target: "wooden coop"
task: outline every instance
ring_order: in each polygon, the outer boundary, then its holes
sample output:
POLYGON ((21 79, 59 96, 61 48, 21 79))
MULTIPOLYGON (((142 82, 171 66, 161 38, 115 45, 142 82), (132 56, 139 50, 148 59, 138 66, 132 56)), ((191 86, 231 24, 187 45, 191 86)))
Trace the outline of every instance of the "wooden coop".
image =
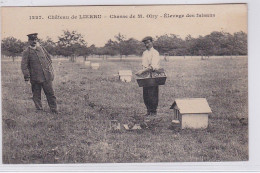
POLYGON ((183 99, 176 99, 170 108, 171 109, 173 109, 173 119, 172 123, 178 124, 181 129, 189 128, 196 129, 204 129, 208 127, 208 116, 211 112, 212 113, 211 109, 208 104, 207 100, 204 98, 187 98, 183 99))
POLYGON ((119 73, 119 79, 124 82, 131 82, 132 76, 132 71, 130 70, 119 70, 118 75, 119 73))
POLYGON ((116 120, 111 120, 110 123, 110 130, 115 131, 116 130, 120 130, 121 128, 121 127, 120 123, 116 120))
POLYGON ((91 63, 91 68, 94 69, 99 69, 100 65, 99 63, 91 63))
POLYGON ((91 63, 90 61, 85 61, 84 64, 85 62, 85 66, 90 67, 91 63))

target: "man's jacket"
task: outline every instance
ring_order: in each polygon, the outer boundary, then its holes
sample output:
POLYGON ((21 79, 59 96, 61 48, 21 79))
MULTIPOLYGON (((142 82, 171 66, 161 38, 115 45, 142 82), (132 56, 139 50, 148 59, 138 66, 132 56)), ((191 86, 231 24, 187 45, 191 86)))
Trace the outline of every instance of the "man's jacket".
POLYGON ((48 53, 43 47, 39 46, 36 47, 36 49, 34 49, 29 46, 30 47, 26 48, 22 55, 22 58, 21 67, 24 77, 25 81, 31 80, 29 81, 34 82, 40 82, 49 81, 54 79, 54 75, 52 65, 51 66, 52 61, 49 54, 48 53))

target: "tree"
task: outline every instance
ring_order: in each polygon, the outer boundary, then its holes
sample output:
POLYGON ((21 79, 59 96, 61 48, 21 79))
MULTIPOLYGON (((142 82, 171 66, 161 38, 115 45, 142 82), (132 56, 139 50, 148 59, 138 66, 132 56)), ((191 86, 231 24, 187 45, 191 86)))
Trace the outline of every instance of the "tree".
POLYGON ((127 40, 121 42, 121 52, 122 54, 127 56, 130 55, 141 55, 142 53, 145 49, 145 48, 142 42, 139 41, 133 38, 131 38, 127 40))
POLYGON ((39 39, 40 44, 45 48, 48 52, 49 53, 52 55, 57 55, 56 46, 57 46, 55 42, 49 37, 47 37, 46 41, 42 40, 39 39))
POLYGON ((126 36, 125 36, 120 33, 117 33, 119 34, 114 36, 119 43, 125 40, 126 38, 126 36))
POLYGON ((192 54, 195 55, 200 55, 202 58, 202 60, 204 56, 210 56, 212 53, 212 48, 214 45, 215 44, 211 40, 206 37, 199 36, 199 38, 195 39, 195 40, 191 46, 192 54))
POLYGON ((96 55, 99 55, 99 58, 102 54, 102 56, 107 55, 107 51, 108 51, 106 47, 99 47, 97 48, 96 49, 96 55))
POLYGON ((120 61, 122 59, 123 51, 124 51, 125 43, 124 44, 126 37, 125 36, 119 33, 118 35, 114 36, 118 42, 118 48, 120 56, 120 61))
POLYGON ((89 51, 86 45, 82 45, 74 44, 75 48, 75 56, 83 56, 84 57, 84 61, 86 61, 87 56, 89 55, 89 51))
POLYGON ((87 44, 84 39, 82 35, 76 31, 72 31, 64 30, 62 35, 58 37, 58 47, 57 45, 58 50, 57 53, 66 57, 70 56, 71 57, 71 61, 73 62, 75 61, 75 57, 83 54, 87 54, 86 51, 87 50, 86 48, 87 44))
POLYGON ((247 55, 247 34, 241 31, 239 32, 234 33, 233 40, 233 55, 247 55))
POLYGON ((4 38, 1 43, 1 48, 2 54, 7 56, 11 56, 14 62, 15 55, 16 56, 20 56, 23 51, 26 44, 27 43, 22 42, 22 41, 17 39, 13 37, 6 37, 8 38, 4 38))
POLYGON ((120 54, 120 50, 119 46, 120 46, 118 42, 116 41, 112 41, 110 38, 105 45, 104 48, 105 49, 104 52, 105 54, 113 56, 116 55, 120 54))
POLYGON ((88 46, 88 52, 91 56, 92 55, 96 53, 96 49, 97 49, 93 43, 89 48, 88 46))
POLYGON ((166 34, 156 38, 158 39, 156 39, 154 42, 154 47, 158 50, 160 54, 163 54, 168 53, 170 55, 175 55, 173 56, 180 55, 184 55, 186 54, 186 50, 185 43, 180 37, 174 34, 169 34, 171 35, 166 34))
POLYGON ((189 54, 194 55, 210 56, 213 55, 246 55, 247 53, 247 34, 243 32, 238 32, 233 35, 229 33, 225 32, 221 32, 215 31, 205 36, 199 36, 199 38, 186 37, 186 44, 189 54))
POLYGON ((194 52, 192 48, 196 39, 194 38, 189 34, 190 35, 187 35, 185 39, 185 43, 186 55, 193 55, 193 51, 194 52))

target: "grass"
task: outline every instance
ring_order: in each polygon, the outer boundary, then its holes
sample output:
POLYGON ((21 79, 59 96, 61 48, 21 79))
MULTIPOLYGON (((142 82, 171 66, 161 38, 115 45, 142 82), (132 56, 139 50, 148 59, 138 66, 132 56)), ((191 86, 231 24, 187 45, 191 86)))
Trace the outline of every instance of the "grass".
POLYGON ((211 58, 207 60, 193 59, 174 59, 167 62, 162 61, 162 65, 165 69, 168 77, 165 85, 160 87, 158 112, 164 116, 163 120, 152 128, 136 131, 127 131, 123 130, 116 132, 110 131, 109 126, 110 120, 116 119, 122 124, 132 122, 131 116, 144 114, 146 112, 142 97, 142 88, 138 87, 134 78, 130 83, 121 83, 115 75, 119 70, 130 69, 134 72, 140 69, 141 60, 92 60, 100 62, 101 66, 99 70, 95 70, 85 67, 83 63, 72 63, 68 61, 54 61, 55 76, 54 87, 60 114, 54 115, 50 113, 45 96, 43 98, 44 112, 36 113, 31 97, 31 90, 25 86, 20 68, 20 62, 2 61, 2 89, 3 149, 3 163, 10 164, 47 163, 99 163, 152 162, 188 162, 217 161, 243 161, 248 160, 248 126, 240 123, 238 119, 242 117, 248 118, 248 91, 247 58, 227 58, 211 58), (207 99, 213 112, 209 117, 209 128, 202 130, 174 130, 169 128, 172 117, 172 110, 169 109, 174 99, 185 97, 203 97, 207 99))

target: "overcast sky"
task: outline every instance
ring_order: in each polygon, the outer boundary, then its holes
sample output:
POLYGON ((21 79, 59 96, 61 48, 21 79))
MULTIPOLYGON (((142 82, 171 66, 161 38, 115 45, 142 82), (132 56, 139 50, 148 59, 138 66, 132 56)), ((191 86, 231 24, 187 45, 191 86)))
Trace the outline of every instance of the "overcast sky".
POLYGON ((40 39, 44 39, 48 36, 55 41, 63 33, 62 30, 75 30, 82 34, 89 46, 94 43, 97 46, 103 46, 109 39, 113 39, 119 32, 128 38, 132 37, 139 40, 148 35, 155 37, 165 34, 176 34, 183 38, 189 34, 194 37, 206 35, 214 31, 222 31, 232 33, 242 31, 247 33, 247 6, 244 4, 235 4, 231 5, 185 5, 141 6, 83 6, 61 7, 2 7, 2 38, 12 36, 23 41, 27 40, 27 34, 37 32, 40 39), (101 15, 101 18, 93 19, 79 19, 80 15, 101 15), (70 19, 50 19, 56 16, 66 16, 70 19), (42 19, 30 19, 30 16, 41 16, 42 19), (129 16, 123 19, 110 17, 120 16, 129 16), (197 17, 202 14, 212 16, 210 17, 197 17), (137 14, 141 14, 143 18, 137 18, 137 14), (71 19, 72 15, 77 16, 77 19, 71 19), (132 13, 136 18, 134 18, 129 18, 132 13), (194 17, 188 17, 187 15, 194 15, 194 17), (180 15, 180 17, 173 16, 180 15))

